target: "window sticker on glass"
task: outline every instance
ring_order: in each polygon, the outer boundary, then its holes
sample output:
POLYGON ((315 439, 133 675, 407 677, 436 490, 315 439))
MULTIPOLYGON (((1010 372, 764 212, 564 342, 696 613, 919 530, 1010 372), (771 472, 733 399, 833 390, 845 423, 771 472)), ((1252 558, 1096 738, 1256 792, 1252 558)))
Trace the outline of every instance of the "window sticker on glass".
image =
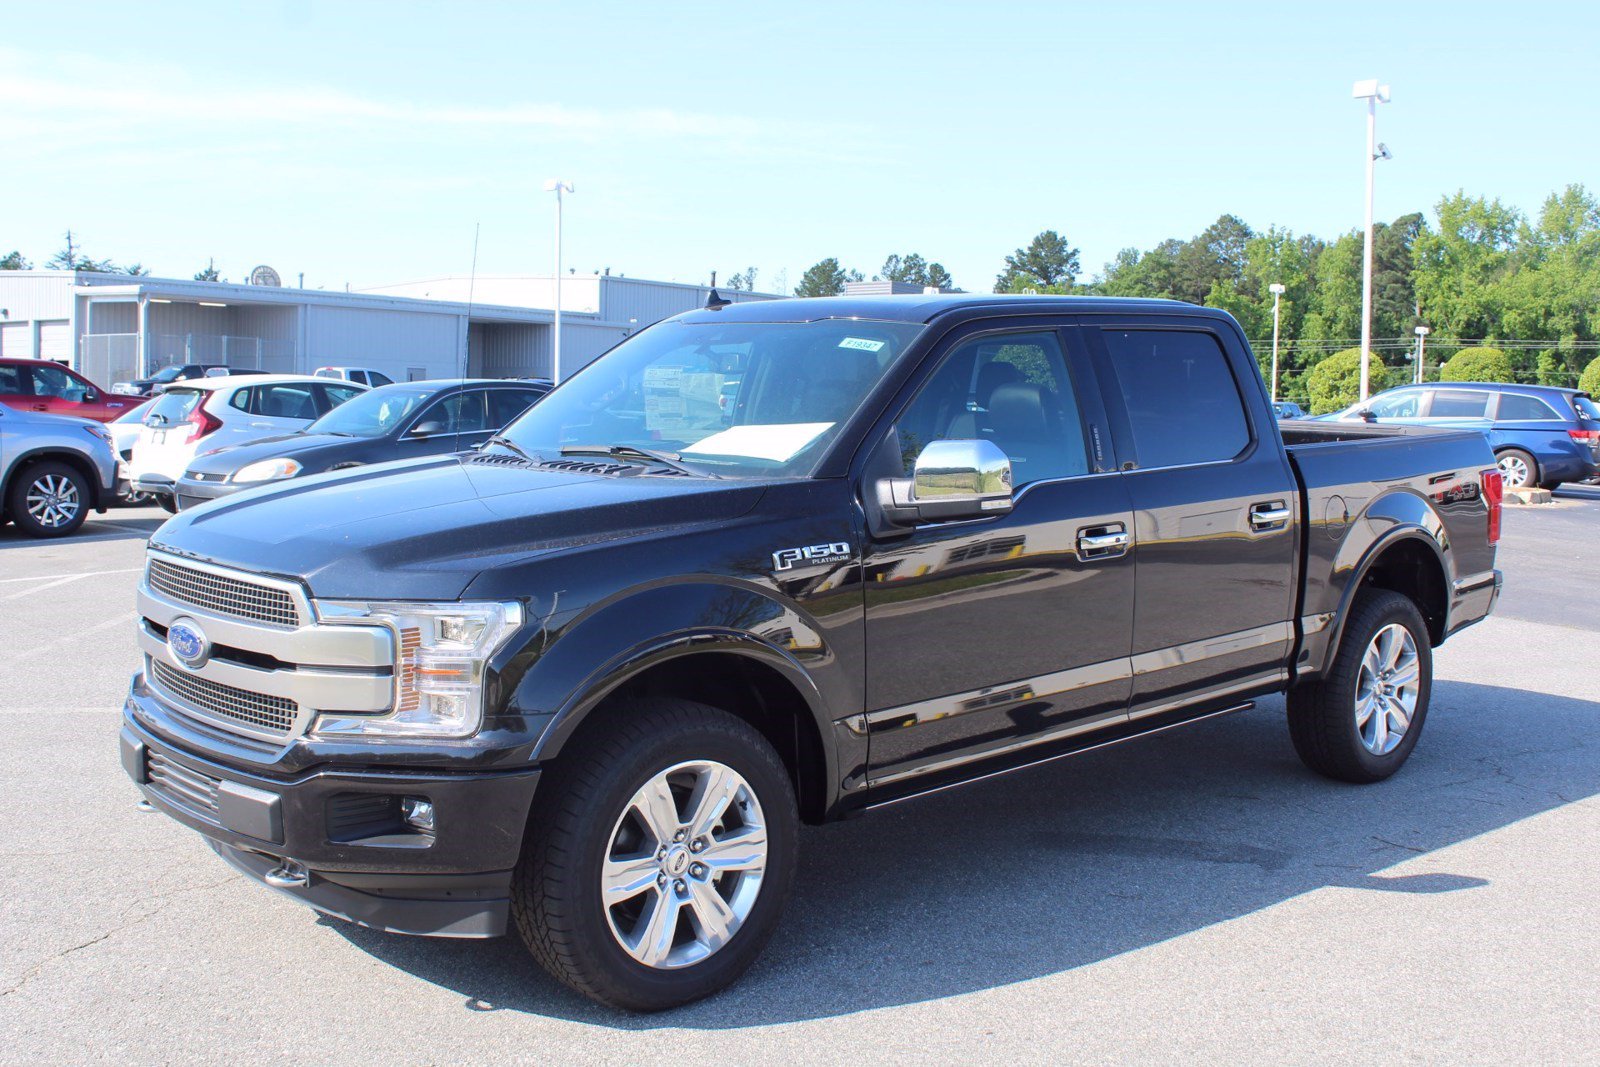
POLYGON ((885 345, 886 341, 851 337, 846 337, 838 344, 839 348, 860 350, 870 352, 879 352, 885 345))
POLYGON ((789 461, 835 424, 831 422, 815 423, 752 425, 733 426, 708 436, 680 450, 683 455, 723 455, 746 456, 780 463, 789 461))

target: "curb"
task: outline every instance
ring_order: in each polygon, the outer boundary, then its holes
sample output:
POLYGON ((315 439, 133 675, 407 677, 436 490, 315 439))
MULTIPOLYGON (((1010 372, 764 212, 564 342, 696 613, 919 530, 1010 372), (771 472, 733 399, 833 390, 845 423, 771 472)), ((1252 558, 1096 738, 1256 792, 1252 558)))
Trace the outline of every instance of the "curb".
POLYGON ((1553 496, 1550 490, 1539 488, 1506 488, 1504 492, 1504 503, 1508 505, 1536 505, 1553 503, 1553 496))

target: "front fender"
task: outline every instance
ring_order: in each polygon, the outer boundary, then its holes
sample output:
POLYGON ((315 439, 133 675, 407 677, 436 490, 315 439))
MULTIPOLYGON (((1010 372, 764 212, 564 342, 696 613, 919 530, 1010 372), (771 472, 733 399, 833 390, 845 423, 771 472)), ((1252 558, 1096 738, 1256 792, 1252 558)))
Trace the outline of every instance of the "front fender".
MULTIPOLYGON (((832 771, 835 756, 829 743, 834 715, 825 693, 830 675, 842 669, 819 623, 773 593, 741 582, 703 578, 665 583, 619 595, 563 623, 556 632, 543 631, 532 638, 537 656, 519 681, 511 702, 525 717, 546 719, 534 743, 532 760, 553 759, 587 716, 611 693, 644 670, 678 656, 718 652, 750 657, 780 673, 801 696, 808 708, 832 771)), ((833 684, 846 688, 849 680, 836 677, 833 684)))

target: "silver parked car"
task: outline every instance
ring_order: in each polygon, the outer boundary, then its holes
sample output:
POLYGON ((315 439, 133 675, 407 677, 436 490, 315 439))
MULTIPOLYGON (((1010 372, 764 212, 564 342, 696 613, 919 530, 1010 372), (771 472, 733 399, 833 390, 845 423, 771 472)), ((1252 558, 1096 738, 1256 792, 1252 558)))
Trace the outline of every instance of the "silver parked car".
POLYGON ((26 535, 36 537, 61 537, 75 532, 84 522, 90 509, 102 513, 115 497, 117 459, 110 434, 101 424, 85 419, 52 415, 0 406, 0 522, 10 520, 26 535))

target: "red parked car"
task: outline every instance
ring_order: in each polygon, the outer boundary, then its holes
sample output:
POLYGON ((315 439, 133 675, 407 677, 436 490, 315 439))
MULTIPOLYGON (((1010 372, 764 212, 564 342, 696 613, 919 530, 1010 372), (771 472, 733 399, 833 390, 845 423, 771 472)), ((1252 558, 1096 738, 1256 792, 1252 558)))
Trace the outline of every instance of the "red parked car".
POLYGON ((0 403, 13 408, 86 418, 101 422, 111 422, 145 399, 107 392, 76 372, 52 361, 26 358, 0 358, 0 403))

